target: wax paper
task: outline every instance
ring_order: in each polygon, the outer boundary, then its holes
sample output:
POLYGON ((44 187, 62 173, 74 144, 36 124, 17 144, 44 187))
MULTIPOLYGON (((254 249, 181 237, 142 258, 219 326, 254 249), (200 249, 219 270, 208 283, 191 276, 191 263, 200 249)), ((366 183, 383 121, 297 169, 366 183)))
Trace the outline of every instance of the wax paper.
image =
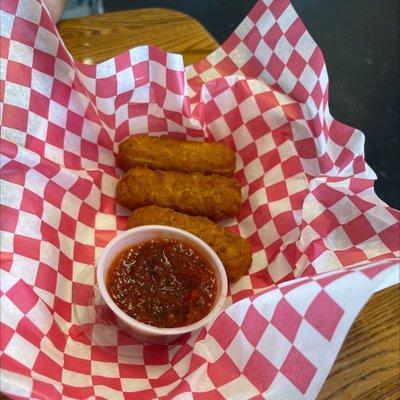
POLYGON ((84 65, 71 57, 41 1, 20 0, 1 2, 1 352, 1 391, 13 398, 58 399, 315 399, 356 316, 373 292, 398 282, 399 213, 380 200, 372 189, 376 176, 364 161, 364 135, 358 130, 337 121, 330 115, 328 101, 328 77, 323 55, 287 0, 259 1, 227 41, 205 59, 185 68, 182 57, 151 46, 139 46, 98 65, 84 65), (138 133, 165 134, 190 140, 220 141, 232 147, 238 156, 235 175, 242 187, 243 204, 238 217, 221 223, 249 240, 253 250, 253 263, 249 273, 230 287, 225 311, 211 325, 168 346, 143 345, 117 331, 110 335, 112 345, 105 347, 96 342, 96 320, 89 336, 73 310, 85 311, 95 284, 94 272, 81 280, 109 240, 125 228, 128 211, 115 203, 115 186, 122 173, 114 163, 119 141, 138 133))

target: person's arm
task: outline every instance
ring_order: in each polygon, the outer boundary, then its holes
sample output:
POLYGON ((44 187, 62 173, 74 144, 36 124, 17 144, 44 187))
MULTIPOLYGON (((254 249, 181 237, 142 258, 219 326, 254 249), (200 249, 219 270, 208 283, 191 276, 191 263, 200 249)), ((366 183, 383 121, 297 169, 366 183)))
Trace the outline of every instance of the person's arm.
POLYGON ((55 24, 57 24, 59 21, 63 13, 66 4, 66 0, 44 0, 44 2, 49 11, 50 14, 55 24))

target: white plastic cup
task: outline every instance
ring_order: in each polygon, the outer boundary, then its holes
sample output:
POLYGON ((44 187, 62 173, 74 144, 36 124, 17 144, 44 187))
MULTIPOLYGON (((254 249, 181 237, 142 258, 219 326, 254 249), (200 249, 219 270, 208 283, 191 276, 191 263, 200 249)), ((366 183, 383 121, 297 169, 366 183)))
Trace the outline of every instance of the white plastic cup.
POLYGON ((116 316, 119 324, 123 328, 132 336, 139 340, 144 342, 161 344, 170 342, 184 334, 198 330, 214 320, 223 308, 227 292, 227 276, 223 264, 213 249, 202 240, 196 236, 186 231, 173 227, 158 225, 146 225, 131 229, 117 236, 107 244, 102 253, 99 260, 96 273, 99 290, 105 302, 116 316), (151 326, 138 321, 128 315, 119 308, 114 302, 110 296, 106 287, 107 272, 112 265, 116 257, 124 250, 132 246, 154 239, 170 239, 180 241, 192 247, 200 253, 210 265, 214 267, 217 279, 217 292, 214 304, 209 313, 202 319, 190 325, 174 328, 163 328, 151 326))

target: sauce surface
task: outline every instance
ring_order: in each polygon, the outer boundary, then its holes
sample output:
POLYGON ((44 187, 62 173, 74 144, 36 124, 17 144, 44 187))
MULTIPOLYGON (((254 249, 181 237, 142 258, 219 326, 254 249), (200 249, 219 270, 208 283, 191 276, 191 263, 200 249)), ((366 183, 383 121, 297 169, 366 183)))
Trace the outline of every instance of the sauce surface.
POLYGON ((198 321, 206 316, 213 306, 217 290, 217 282, 215 270, 197 251, 179 241, 167 239, 159 239, 149 241, 127 248, 116 257, 108 273, 106 285, 110 296, 119 308, 134 319, 149 325, 168 328, 186 326, 198 321))

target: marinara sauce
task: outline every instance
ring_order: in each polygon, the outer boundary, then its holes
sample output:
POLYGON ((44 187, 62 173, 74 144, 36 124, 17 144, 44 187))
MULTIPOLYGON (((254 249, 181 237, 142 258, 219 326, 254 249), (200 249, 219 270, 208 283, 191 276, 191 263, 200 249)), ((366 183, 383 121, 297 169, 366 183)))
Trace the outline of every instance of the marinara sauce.
POLYGON ((168 239, 157 239, 144 242, 126 249, 116 257, 108 273, 107 280, 107 288, 111 297, 121 310, 133 318, 143 323, 158 327, 168 328, 186 326, 198 321, 209 313, 214 303, 217 291, 217 280, 214 268, 198 252, 182 242, 168 239))

